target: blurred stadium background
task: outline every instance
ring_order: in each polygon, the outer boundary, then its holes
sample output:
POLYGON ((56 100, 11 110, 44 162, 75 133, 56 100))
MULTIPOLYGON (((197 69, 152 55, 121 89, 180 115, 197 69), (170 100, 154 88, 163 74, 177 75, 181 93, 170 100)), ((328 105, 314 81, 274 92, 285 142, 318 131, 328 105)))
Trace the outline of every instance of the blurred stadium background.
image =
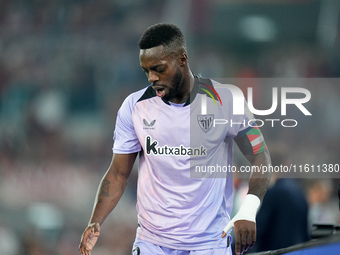
MULTIPOLYGON (((137 42, 142 32, 150 25, 160 22, 171 22, 180 26, 186 34, 192 71, 213 77, 324 78, 335 78, 340 76, 340 28, 339 24, 340 0, 184 0, 142 0, 138 1, 126 0, 0 0, 0 254, 5 255, 75 254, 81 234, 89 219, 97 186, 111 159, 112 137, 116 113, 124 97, 131 92, 147 85, 147 81, 139 66, 137 42)), ((100 255, 110 254, 129 255, 135 235, 136 222, 135 199, 137 174, 134 170, 126 191, 115 213, 109 216, 102 230, 102 235, 93 254, 100 255)), ((310 125, 311 133, 322 139, 322 148, 292 151, 295 157, 307 162, 317 154, 326 162, 339 163, 339 109, 340 87, 333 86, 332 91, 325 89, 318 90, 318 96, 328 101, 326 124, 320 133, 320 125, 310 125)), ((339 212, 335 189, 339 180, 324 180, 325 194, 318 208, 323 216, 322 223, 339 224, 339 212)), ((283 136, 288 144, 303 140, 304 146, 308 148, 313 137, 304 138, 304 130, 291 130, 283 136)), ((273 128, 265 132, 269 144, 274 144, 282 139, 273 128)))

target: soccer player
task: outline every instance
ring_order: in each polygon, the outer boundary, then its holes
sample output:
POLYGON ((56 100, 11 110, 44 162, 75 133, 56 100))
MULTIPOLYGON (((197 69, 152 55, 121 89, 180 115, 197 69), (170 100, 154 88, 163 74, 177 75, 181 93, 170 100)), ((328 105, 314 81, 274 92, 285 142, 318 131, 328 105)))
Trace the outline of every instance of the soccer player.
MULTIPOLYGON (((153 255, 170 255, 174 254, 189 255, 213 255, 232 254, 230 243, 230 230, 234 228, 236 254, 242 254, 255 244, 256 238, 255 214, 267 189, 270 176, 259 173, 253 173, 249 180, 249 191, 237 214, 230 220, 233 198, 233 182, 231 173, 233 141, 235 141, 246 158, 255 166, 262 166, 270 164, 270 156, 260 130, 251 123, 249 114, 233 114, 234 103, 231 86, 223 86, 213 80, 196 76, 190 70, 185 40, 181 30, 172 24, 156 24, 145 31, 139 41, 140 53, 140 64, 151 85, 128 96, 118 112, 114 134, 113 159, 99 186, 91 218, 81 238, 79 250, 82 255, 90 254, 100 233, 100 227, 121 198, 137 155, 139 160, 137 200, 138 226, 132 254, 153 255), (216 120, 225 120, 217 126, 216 120)), ((241 97, 243 106, 246 102, 241 97)))

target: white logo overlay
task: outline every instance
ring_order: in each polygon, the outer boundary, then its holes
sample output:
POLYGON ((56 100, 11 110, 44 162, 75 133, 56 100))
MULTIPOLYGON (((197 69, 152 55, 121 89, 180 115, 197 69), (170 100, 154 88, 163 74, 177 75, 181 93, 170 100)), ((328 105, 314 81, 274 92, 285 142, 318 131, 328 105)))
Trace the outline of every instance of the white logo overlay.
MULTIPOLYGON (((261 95, 259 97, 265 97, 266 101, 271 101, 271 106, 266 109, 258 109, 258 107, 254 106, 254 95, 256 91, 256 88, 250 87, 247 88, 247 95, 245 97, 241 89, 235 85, 225 84, 215 84, 214 86, 217 92, 219 88, 226 88, 231 92, 233 99, 233 115, 242 115, 246 114, 250 120, 246 123, 241 123, 242 125, 255 126, 261 127, 267 124, 273 127, 278 124, 284 127, 296 127, 298 124, 298 120, 291 118, 287 118, 287 108, 290 107, 294 112, 298 111, 304 115, 302 116, 312 116, 312 114, 305 105, 307 103, 311 100, 311 93, 308 89, 300 87, 271 87, 271 94, 261 95), (267 117, 277 112, 280 105, 280 116, 285 118, 269 118, 267 117), (261 119, 253 117, 254 115, 261 116, 261 119), (247 103, 245 103, 244 98, 246 98, 247 103), (266 116, 266 118, 262 117, 266 116)), ((199 124, 206 125, 208 118, 204 118, 204 116, 208 116, 207 95, 203 94, 201 98, 201 115, 198 116, 202 120, 199 124)), ((241 124, 239 123, 233 123, 233 119, 213 119, 210 128, 219 125, 230 125, 241 124)), ((206 132, 207 128, 200 127, 206 132)), ((221 99, 223 104, 223 95, 221 99)))

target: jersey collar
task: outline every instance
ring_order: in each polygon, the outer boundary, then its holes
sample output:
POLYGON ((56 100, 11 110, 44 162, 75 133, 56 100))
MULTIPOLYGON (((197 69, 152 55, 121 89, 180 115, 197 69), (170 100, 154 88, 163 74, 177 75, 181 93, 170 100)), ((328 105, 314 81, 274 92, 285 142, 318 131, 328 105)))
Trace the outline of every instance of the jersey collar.
MULTIPOLYGON (((183 106, 184 107, 191 104, 195 99, 197 94, 198 92, 199 94, 200 88, 201 88, 203 84, 207 84, 211 86, 212 86, 212 83, 210 79, 208 78, 204 78, 200 76, 194 74, 194 80, 195 78, 194 85, 194 86, 191 92, 189 97, 183 106)), ((166 100, 162 98, 163 102, 169 105, 170 105, 169 101, 166 100)))

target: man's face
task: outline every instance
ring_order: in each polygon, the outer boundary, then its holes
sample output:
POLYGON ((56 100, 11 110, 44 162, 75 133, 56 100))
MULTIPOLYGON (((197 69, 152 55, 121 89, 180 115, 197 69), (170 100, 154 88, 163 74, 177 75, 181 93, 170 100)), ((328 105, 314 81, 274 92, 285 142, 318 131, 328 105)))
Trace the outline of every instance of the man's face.
POLYGON ((157 96, 161 97, 166 100, 169 101, 177 97, 181 97, 181 94, 184 93, 183 88, 183 74, 180 67, 180 57, 172 54, 166 56, 163 52, 163 46, 158 46, 153 48, 140 51, 140 64, 147 77, 153 88, 156 92, 157 96))

